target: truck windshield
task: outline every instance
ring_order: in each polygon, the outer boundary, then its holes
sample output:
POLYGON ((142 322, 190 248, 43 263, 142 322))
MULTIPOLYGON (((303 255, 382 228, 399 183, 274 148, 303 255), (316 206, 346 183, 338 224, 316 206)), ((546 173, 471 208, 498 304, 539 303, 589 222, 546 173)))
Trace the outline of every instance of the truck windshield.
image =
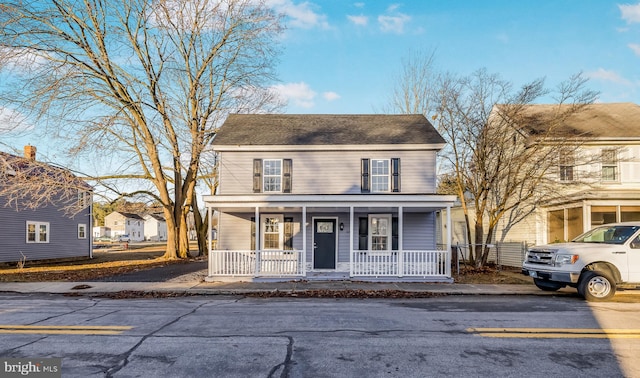
POLYGON ((640 226, 629 226, 613 225, 611 226, 601 226, 593 229, 583 234, 572 240, 572 242, 587 243, 623 244, 640 228, 640 226))

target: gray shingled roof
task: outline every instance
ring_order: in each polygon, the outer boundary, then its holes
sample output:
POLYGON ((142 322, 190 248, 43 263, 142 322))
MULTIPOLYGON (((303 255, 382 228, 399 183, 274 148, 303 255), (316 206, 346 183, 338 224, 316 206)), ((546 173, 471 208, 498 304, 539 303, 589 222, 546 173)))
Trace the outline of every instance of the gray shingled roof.
MULTIPOLYGON (((589 105, 563 122, 557 132, 565 136, 596 138, 640 138, 640 106, 633 103, 600 103, 589 105)), ((528 115, 525 127, 535 134, 543 133, 549 127, 545 119, 558 110, 558 105, 528 105, 526 111, 528 115)))
POLYGON ((353 144, 357 145, 370 144, 440 144, 445 143, 443 138, 423 115, 321 115, 261 114, 249 115, 231 114, 219 130, 214 140, 213 145, 342 145, 353 144))

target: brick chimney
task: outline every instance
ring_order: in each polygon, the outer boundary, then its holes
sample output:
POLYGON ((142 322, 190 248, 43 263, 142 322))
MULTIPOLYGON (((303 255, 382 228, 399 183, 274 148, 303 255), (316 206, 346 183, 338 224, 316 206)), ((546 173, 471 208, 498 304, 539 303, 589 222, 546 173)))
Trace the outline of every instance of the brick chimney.
POLYGON ((36 148, 35 146, 27 145, 24 148, 24 157, 28 159, 34 161, 36 160, 36 148))

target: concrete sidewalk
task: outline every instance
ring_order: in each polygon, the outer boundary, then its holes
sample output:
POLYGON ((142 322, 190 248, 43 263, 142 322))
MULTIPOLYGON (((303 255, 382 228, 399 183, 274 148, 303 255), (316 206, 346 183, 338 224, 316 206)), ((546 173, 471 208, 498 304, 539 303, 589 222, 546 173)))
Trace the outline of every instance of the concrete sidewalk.
MULTIPOLYGON (((0 292, 27 293, 79 294, 83 293, 90 294, 116 293, 124 291, 147 292, 180 293, 206 295, 238 295, 277 291, 296 293, 319 290, 342 291, 401 291, 413 293, 430 293, 448 295, 577 295, 574 288, 565 288, 555 292, 544 292, 533 285, 501 284, 476 284, 420 283, 413 282, 407 283, 346 281, 300 281, 278 282, 207 282, 193 281, 191 282, 42 282, 16 283, 8 282, 0 283, 0 292)), ((624 291, 626 295, 633 291, 624 291)), ((639 295, 640 291, 635 291, 639 295)))

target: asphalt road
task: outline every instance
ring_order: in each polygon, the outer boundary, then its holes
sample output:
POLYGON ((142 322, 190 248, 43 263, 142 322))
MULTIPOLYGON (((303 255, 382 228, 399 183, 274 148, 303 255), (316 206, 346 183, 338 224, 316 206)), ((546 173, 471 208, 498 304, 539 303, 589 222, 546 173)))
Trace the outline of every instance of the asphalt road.
POLYGON ((268 299, 233 297, 206 297, 118 300, 90 297, 0 294, 0 358, 62 358, 62 377, 436 377, 639 377, 640 332, 639 303, 588 303, 578 298, 566 297, 500 296, 456 296, 422 299, 268 299))

